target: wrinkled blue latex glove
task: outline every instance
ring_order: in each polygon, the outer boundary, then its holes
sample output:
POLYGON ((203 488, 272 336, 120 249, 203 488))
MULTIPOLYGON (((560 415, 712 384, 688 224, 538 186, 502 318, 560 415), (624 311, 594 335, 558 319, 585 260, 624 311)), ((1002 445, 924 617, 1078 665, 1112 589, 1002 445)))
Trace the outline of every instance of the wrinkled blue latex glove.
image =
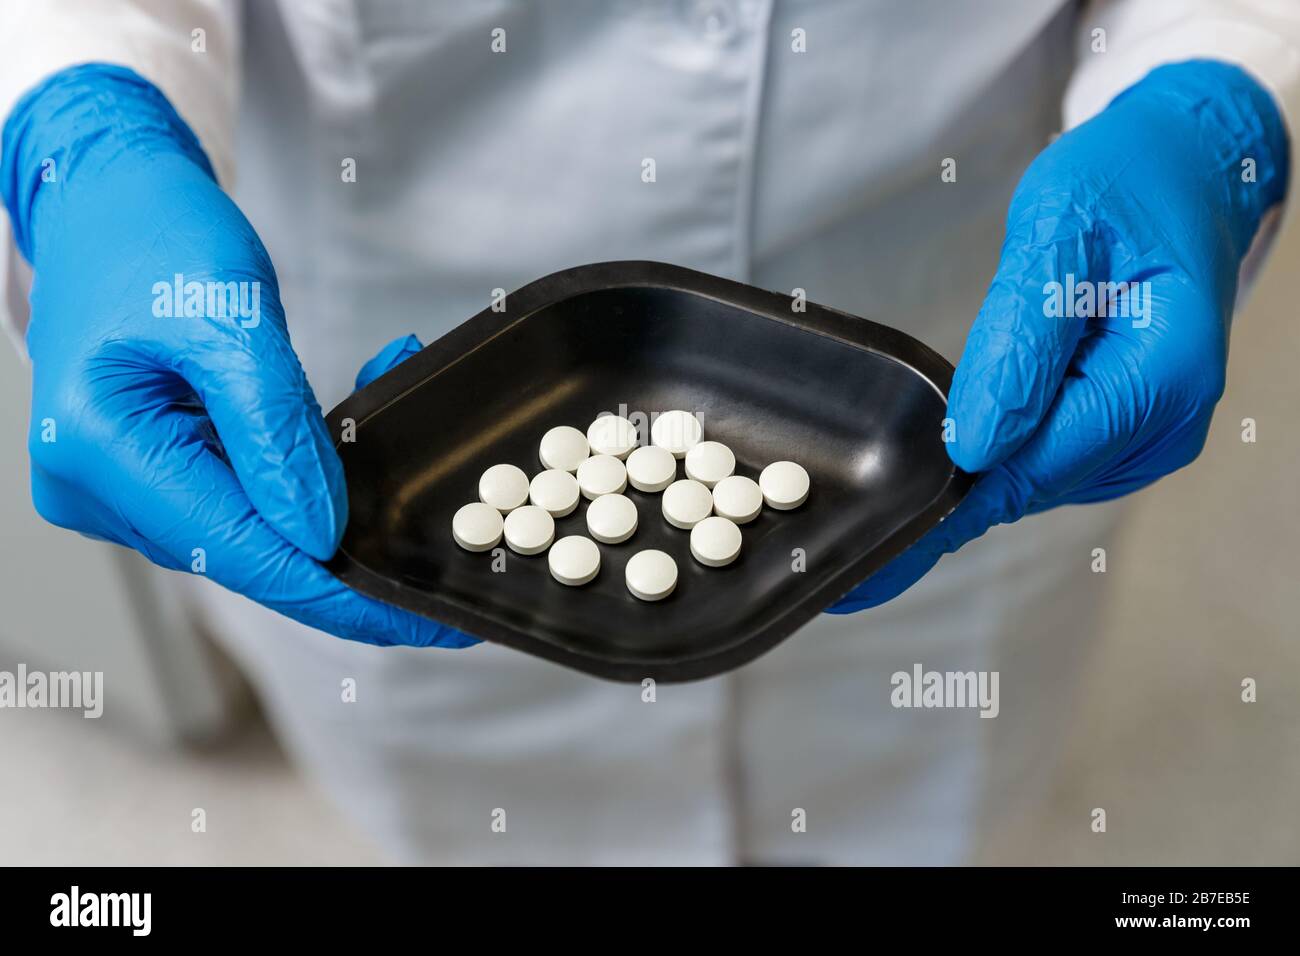
POLYGON ((390 342, 371 359, 362 366, 355 380, 355 389, 360 390, 393 368, 420 351, 423 347, 416 335, 405 335, 390 342))
MULTIPOLYGON (((1000 265, 968 339, 950 391, 947 413, 955 429, 948 447, 953 462, 967 471, 983 473, 968 496, 944 522, 829 610, 842 613, 875 606, 900 594, 931 569, 939 558, 995 526, 1062 504, 1096 502, 1128 494, 1193 461, 1204 444, 1212 411, 1224 388, 1227 345, 1240 265, 1266 211, 1285 197, 1289 142, 1274 100, 1246 72, 1219 62, 1195 61, 1159 68, 1119 96, 1098 116, 1056 140, 1031 163, 1012 198, 1000 265), (1139 282, 1087 315, 1086 283, 1139 282), (1064 300, 1077 305, 1071 318, 1064 300)), ((1094 284, 1100 303, 1112 291, 1094 284)))
POLYGON ((0 185, 17 243, 34 270, 28 343, 34 377, 29 447, 34 505, 52 523, 133 548, 163 567, 194 571, 312 627, 367 643, 465 646, 471 638, 350 591, 318 563, 335 552, 347 520, 347 500, 341 467, 317 404, 289 340, 272 263, 253 229, 218 185, 196 138, 157 89, 129 69, 88 64, 64 71, 43 82, 17 104, 4 127, 0 185), (217 297, 175 301, 171 291, 178 275, 186 282, 244 283, 220 314, 217 297))

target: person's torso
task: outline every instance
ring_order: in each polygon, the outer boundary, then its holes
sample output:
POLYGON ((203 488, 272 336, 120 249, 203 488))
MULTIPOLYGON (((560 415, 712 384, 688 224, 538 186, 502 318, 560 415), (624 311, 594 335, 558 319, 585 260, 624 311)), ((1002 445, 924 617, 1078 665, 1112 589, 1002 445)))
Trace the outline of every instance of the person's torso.
POLYGON ((811 299, 904 328, 954 359, 996 260, 1000 219, 1018 174, 1056 128, 1061 91, 1072 62, 1067 2, 988 0, 981 3, 743 0, 569 0, 562 4, 501 0, 297 0, 285 4, 248 4, 238 197, 265 238, 278 267, 296 344, 326 408, 347 394, 354 370, 389 338, 413 330, 427 342, 484 308, 497 287, 508 291, 552 271, 591 261, 643 258, 666 260, 787 292, 798 286, 811 299), (940 177, 946 159, 956 162, 956 182, 940 177))
MULTIPOLYGON (((390 338, 413 330, 428 342, 487 306, 492 293, 583 262, 623 258, 662 259, 789 292, 901 327, 954 359, 996 263, 1005 206, 1019 173, 1054 131, 1072 56, 1069 3, 1040 0, 783 2, 610 0, 435 2, 431 0, 288 0, 248 4, 239 198, 276 259, 295 345, 327 410, 350 390, 356 369, 390 338), (956 160, 956 181, 942 178, 944 159, 956 160)), ((454 653, 338 643, 207 588, 204 593, 297 754, 368 827, 404 858, 571 862, 778 860, 950 862, 965 849, 987 781, 989 724, 1022 740, 1011 765, 1050 745, 1067 658, 1042 640, 1044 601, 1058 608, 1080 535, 1028 535, 1023 525, 942 562, 911 594, 869 614, 817 620, 775 651, 726 678, 661 689, 657 704, 645 704, 636 685, 609 685, 496 646, 454 653), (1014 666, 1029 675, 1007 685, 1038 690, 988 722, 971 714, 918 719, 889 707, 888 674, 916 663, 962 670, 1014 666), (359 703, 339 708, 336 689, 346 676, 358 680, 359 703), (487 828, 494 808, 509 808, 509 836, 487 828), (809 831, 792 837, 791 808, 808 810, 809 831)), ((992 772, 1027 789, 1004 761, 992 772)))

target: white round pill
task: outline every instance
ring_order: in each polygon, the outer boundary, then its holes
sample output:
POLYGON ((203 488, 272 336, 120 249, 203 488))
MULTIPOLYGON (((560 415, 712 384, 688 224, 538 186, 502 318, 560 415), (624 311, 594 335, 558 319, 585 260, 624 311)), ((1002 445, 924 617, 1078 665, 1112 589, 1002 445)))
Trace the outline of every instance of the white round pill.
POLYGON ((517 466, 509 464, 497 464, 484 471, 479 481, 479 497, 482 502, 492 506, 502 513, 507 513, 524 504, 528 500, 529 482, 526 474, 517 466))
POLYGON ((625 578, 628 589, 636 597, 644 601, 657 601, 669 596, 674 589, 677 581, 677 566, 673 559, 663 551, 651 549, 636 553, 628 562, 625 571, 625 578))
POLYGON ((692 479, 683 479, 674 482, 665 490, 662 500, 662 511, 667 521, 675 527, 687 530, 711 514, 714 504, 713 497, 709 489, 699 482, 692 479))
POLYGON ((580 496, 579 486, 575 477, 566 470, 548 469, 535 476, 530 484, 529 499, 532 504, 543 508, 555 518, 563 517, 573 512, 577 506, 580 496))
POLYGON ((638 447, 632 451, 626 462, 628 480, 632 487, 643 492, 659 492, 668 487, 676 478, 676 460, 670 452, 656 445, 638 447))
POLYGON ((600 568, 600 553, 595 543, 582 535, 571 535, 560 539, 553 545, 548 553, 548 562, 552 576, 562 584, 573 586, 581 586, 593 580, 600 568))
POLYGON ((539 448, 539 460, 548 469, 557 469, 569 472, 575 472, 579 464, 589 456, 590 448, 587 439, 581 431, 571 426, 556 426, 547 431, 541 440, 539 448))
POLYGON ((735 467, 735 457, 731 450, 722 443, 714 441, 703 441, 693 447, 686 453, 684 464, 687 476, 711 488, 720 480, 733 474, 735 467))
POLYGON ((639 439, 636 428, 627 418, 611 414, 598 417, 588 428, 586 438, 593 454, 601 454, 623 459, 638 445, 639 439))
POLYGON ((651 440, 653 444, 665 448, 677 458, 683 458, 688 451, 700 442, 703 434, 702 425, 694 415, 686 411, 675 410, 661 413, 655 420, 651 428, 651 440))
POLYGON ((608 544, 616 544, 627 540, 635 532, 638 522, 638 513, 635 504, 623 494, 606 494, 598 497, 592 501, 586 512, 586 521, 589 532, 596 541, 608 544))
POLYGON ((579 465, 577 473, 577 481, 583 495, 589 499, 595 499, 601 495, 622 493, 626 486, 627 474, 623 462, 616 457, 601 453, 588 458, 579 465))
POLYGON ((766 466, 760 474, 759 483, 763 499, 769 507, 778 510, 791 510, 797 508, 804 503, 808 496, 810 488, 810 479, 805 469, 797 463, 789 461, 779 461, 766 466))
POLYGON ((455 514, 452 523, 453 538, 459 546, 469 551, 478 552, 486 551, 496 546, 501 539, 503 530, 503 519, 499 510, 479 501, 462 506, 455 514))
POLYGON ((691 554, 702 564, 712 567, 724 567, 736 559, 741 547, 741 533, 739 527, 730 519, 719 516, 711 516, 698 523, 691 531, 690 540, 691 554))
POLYGON ((504 537, 511 549, 522 555, 533 555, 543 551, 550 546, 554 538, 554 519, 545 509, 534 505, 525 505, 510 512, 504 519, 504 537))
POLYGON ((738 524, 744 524, 755 519, 761 510, 764 498, 759 485, 747 477, 733 475, 719 481, 713 490, 713 507, 717 514, 730 519, 738 524))

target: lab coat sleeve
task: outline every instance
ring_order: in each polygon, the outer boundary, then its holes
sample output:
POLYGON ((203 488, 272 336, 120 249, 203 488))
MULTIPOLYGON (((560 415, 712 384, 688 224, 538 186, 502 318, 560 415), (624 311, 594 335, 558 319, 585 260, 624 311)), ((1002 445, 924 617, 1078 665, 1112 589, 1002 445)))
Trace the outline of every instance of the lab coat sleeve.
MULTIPOLYGON (((65 68, 87 62, 108 62, 131 68, 160 88, 198 137, 223 185, 230 186, 233 178, 233 149, 235 106, 238 94, 238 0, 0 0, 0 124, 7 118, 20 97, 45 78, 65 68)), ((0 215, 0 322, 22 350, 28 316, 27 297, 30 287, 30 269, 17 250, 8 218, 0 215)))
POLYGON ((1300 160, 1295 134, 1300 118, 1300 0, 1094 0, 1088 4, 1080 21, 1079 62, 1065 96, 1063 112, 1066 129, 1074 127, 1104 109, 1110 100, 1159 65, 1195 59, 1218 59, 1243 68, 1272 93, 1285 121, 1291 143, 1288 200, 1268 213, 1242 266, 1240 287, 1244 292, 1253 284, 1269 251, 1283 230, 1296 229, 1294 192, 1300 160))

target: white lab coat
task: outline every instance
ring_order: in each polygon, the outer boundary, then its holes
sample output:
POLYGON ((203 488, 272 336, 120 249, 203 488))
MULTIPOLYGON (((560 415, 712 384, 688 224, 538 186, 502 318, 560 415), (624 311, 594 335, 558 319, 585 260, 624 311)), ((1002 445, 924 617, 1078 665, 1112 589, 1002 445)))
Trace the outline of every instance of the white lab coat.
MULTIPOLYGON (((564 3, 277 0, 237 5, 219 0, 12 0, 11 23, 40 8, 10 66, 0 69, 0 104, 68 62, 107 58, 133 66, 162 86, 197 132, 256 227, 274 256, 295 345, 326 409, 347 394, 358 366, 391 337, 414 330, 428 342, 485 306, 491 294, 572 264, 614 258, 656 258, 790 292, 900 327, 955 359, 996 263, 1005 208, 1019 173, 1062 122, 1081 122, 1155 64, 1206 54, 1243 63, 1272 88, 1292 119, 1300 102, 1300 17, 1290 3, 1262 0, 1106 3, 1084 12, 1064 0, 988 0, 976 3, 576 0, 564 3), (944 159, 957 160, 957 182, 940 181, 944 159), (1106 53, 1092 52, 1096 27, 1106 30, 1106 53), (643 160, 655 160, 655 182, 642 182, 643 160), (494 29, 504 29, 505 53, 491 50, 494 29), (343 182, 344 162, 355 161, 356 182, 343 182)), ((1038 795, 1069 712, 1073 685, 1104 599, 1106 575, 1091 573, 1092 548, 1107 546, 1120 505, 1062 510, 989 533, 885 608, 816 621, 764 658, 718 680, 660 688, 650 704, 638 686, 610 684, 491 645, 463 652, 373 648, 330 639, 201 582, 195 596, 211 628, 243 663, 292 753, 397 860, 534 863, 949 862, 967 857, 985 829, 1038 795), (890 675, 919 663, 928 669, 1000 671, 1000 715, 891 707, 890 675), (356 680, 357 702, 341 702, 344 679, 356 680)), ((21 329, 23 268, 9 252, 6 291, 11 326, 21 329)))

